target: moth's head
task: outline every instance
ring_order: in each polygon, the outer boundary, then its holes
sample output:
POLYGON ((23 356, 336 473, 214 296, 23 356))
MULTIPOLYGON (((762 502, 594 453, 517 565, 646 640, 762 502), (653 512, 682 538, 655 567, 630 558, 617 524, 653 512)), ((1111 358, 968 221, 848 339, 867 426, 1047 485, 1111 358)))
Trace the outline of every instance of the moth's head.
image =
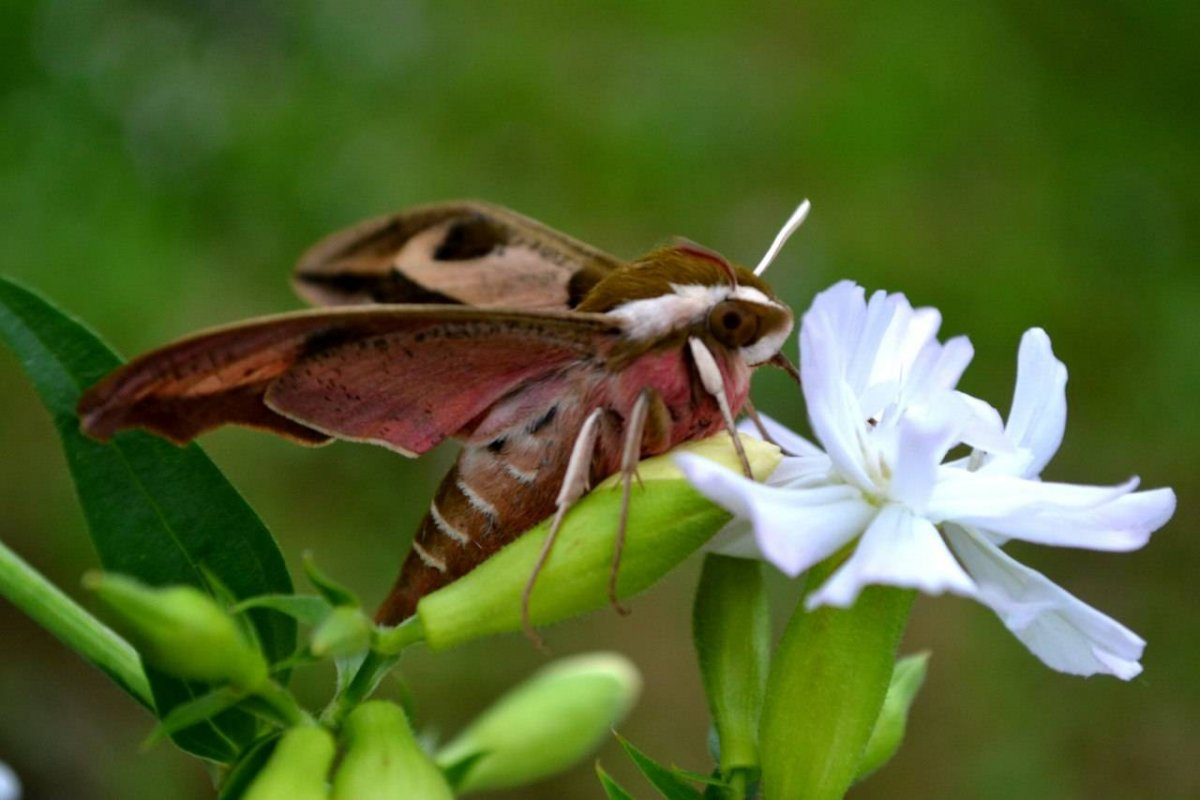
POLYGON ((732 264, 718 254, 686 241, 655 250, 609 275, 589 292, 576 310, 611 314, 621 320, 631 338, 643 342, 674 341, 681 336, 697 336, 709 339, 738 354, 750 365, 765 363, 779 351, 793 326, 793 314, 764 281, 746 268, 732 264))

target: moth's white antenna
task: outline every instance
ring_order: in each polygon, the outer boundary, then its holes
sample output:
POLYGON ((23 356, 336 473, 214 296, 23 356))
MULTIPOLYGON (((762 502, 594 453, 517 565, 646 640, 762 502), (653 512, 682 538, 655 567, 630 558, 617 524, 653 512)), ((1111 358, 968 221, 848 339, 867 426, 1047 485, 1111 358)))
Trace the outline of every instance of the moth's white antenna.
POLYGON ((812 205, 806 198, 796 209, 776 236, 768 250, 754 270, 754 275, 761 275, 768 267, 778 254, 788 239, 800 226, 804 221, 812 205))

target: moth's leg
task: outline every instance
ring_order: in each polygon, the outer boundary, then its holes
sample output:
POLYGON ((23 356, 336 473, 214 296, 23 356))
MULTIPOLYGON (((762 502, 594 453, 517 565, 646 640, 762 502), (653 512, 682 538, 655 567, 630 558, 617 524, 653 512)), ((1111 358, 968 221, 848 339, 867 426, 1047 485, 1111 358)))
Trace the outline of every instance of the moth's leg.
POLYGON ((622 500, 614 546, 613 561, 609 579, 608 592, 610 604, 621 614, 629 614, 629 609, 621 605, 617 596, 617 580, 625 542, 633 481, 639 479, 637 468, 644 447, 654 453, 664 447, 670 432, 670 412, 660 395, 655 389, 647 387, 641 391, 626 422, 621 464, 622 486, 622 500))
POLYGON ((780 448, 780 445, 773 439, 751 401, 747 399, 744 405, 744 410, 755 426, 763 440, 780 448))
POLYGON ((574 443, 559 494, 556 500, 556 510, 550 529, 523 593, 522 600, 522 626, 525 634, 536 647, 545 650, 543 641, 532 626, 530 615, 530 601, 537 579, 549 556, 566 513, 572 504, 586 493, 598 432, 598 427, 605 410, 598 408, 590 413, 583 423, 574 443))
POLYGON ((734 421, 731 408, 725 391, 724 380, 714 356, 704 343, 696 337, 689 337, 689 346, 703 387, 717 402, 727 430, 731 437, 745 475, 753 480, 751 468, 734 421))

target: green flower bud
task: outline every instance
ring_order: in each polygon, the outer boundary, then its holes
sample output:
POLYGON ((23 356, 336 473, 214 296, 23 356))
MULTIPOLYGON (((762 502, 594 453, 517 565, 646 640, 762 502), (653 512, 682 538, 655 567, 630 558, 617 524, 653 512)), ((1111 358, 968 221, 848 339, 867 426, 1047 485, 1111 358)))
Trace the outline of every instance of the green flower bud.
POLYGON ((710 554, 705 559, 694 608, 693 625, 694 639, 703 682, 719 743, 721 771, 727 775, 735 769, 755 770, 758 766, 758 730, 771 650, 771 625, 761 563, 753 560, 710 554))
MULTIPOLYGON (((694 490, 667 454, 639 463, 640 486, 634 483, 626 539, 617 585, 618 595, 624 599, 649 587, 715 534, 729 518, 729 514, 694 490)), ((621 501, 619 474, 601 483, 567 514, 552 552, 540 574, 530 602, 531 621, 540 626, 608 606, 608 586, 621 501)), ((479 637, 517 630, 521 627, 522 596, 551 525, 547 520, 516 540, 467 575, 420 600, 417 610, 426 642, 433 649, 443 649, 479 637)), ((723 434, 680 448, 713 459, 737 471, 741 468, 728 436, 723 434)), ((781 457, 778 448, 751 437, 742 437, 755 476, 764 477, 776 467, 781 457)))
POLYGON ((346 719, 342 733, 347 750, 334 778, 332 800, 393 800, 398 797, 407 800, 453 800, 453 795, 442 773, 418 744, 400 707, 385 701, 369 701, 355 708, 346 719))
POLYGON ((243 796, 241 800, 329 800, 327 776, 335 754, 334 738, 326 729, 316 726, 301 726, 288 730, 279 741, 266 764, 243 796))
POLYGON ((888 762, 898 750, 905 734, 908 714, 914 700, 925 679, 929 654, 922 653, 901 659, 896 664, 883 705, 859 765, 856 780, 862 780, 888 762))
POLYGON ((614 653, 599 653, 563 659, 541 670, 524 683, 510 691, 437 753, 435 761, 452 774, 459 772, 456 788, 464 792, 507 788, 532 783, 567 768, 594 752, 632 707, 640 691, 641 679, 635 667, 624 657, 614 653))
POLYGON ((175 586, 157 589, 123 576, 90 572, 83 581, 115 613, 114 627, 127 638, 147 663, 177 677, 219 684, 225 682, 242 689, 255 689, 267 679, 267 665, 260 651, 247 637, 232 616, 207 594, 191 586, 175 586))
POLYGON ((373 629, 372 622, 356 607, 341 606, 333 608, 312 633, 310 647, 312 654, 318 657, 345 657, 355 655, 364 651, 370 646, 373 629))

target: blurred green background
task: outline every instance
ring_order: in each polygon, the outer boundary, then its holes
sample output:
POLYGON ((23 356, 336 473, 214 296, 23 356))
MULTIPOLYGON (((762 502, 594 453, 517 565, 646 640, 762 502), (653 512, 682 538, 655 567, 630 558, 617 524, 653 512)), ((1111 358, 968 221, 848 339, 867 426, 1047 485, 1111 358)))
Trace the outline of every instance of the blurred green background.
MULTIPOLYGON (((785 3, 442 3, 45 0, 0 6, 0 268, 80 316, 128 356, 204 326, 299 307, 286 282, 293 259, 316 238, 356 220, 419 202, 468 196, 504 203, 616 254, 630 257, 677 233, 753 263, 798 200, 811 197, 815 212, 769 276, 799 311, 817 290, 845 276, 943 309, 945 334, 969 333, 978 351, 963 386, 1007 409, 1020 332, 1044 325, 1071 371, 1068 437, 1047 477, 1108 484, 1138 472, 1147 486, 1174 485, 1181 510, 1145 551, 1125 556, 1014 547, 1018 556, 1147 637, 1146 673, 1132 683, 1058 675, 1038 664, 985 608, 954 599, 919 600, 904 649, 933 649, 930 677, 897 760, 852 795, 858 798, 1183 798, 1200 796, 1200 627, 1197 623, 1200 349, 1200 125, 1200 42, 1194 5, 1186 2, 785 3)), ((0 756, 23 776, 30 798, 210 797, 204 770, 168 745, 137 753, 152 724, 119 691, 5 603, 0 602, 0 756)), ((304 548, 373 601, 384 594, 451 450, 411 463, 382 450, 345 444, 310 452, 250 431, 210 434, 204 445, 270 524, 294 568, 304 548)), ((689 644, 689 598, 698 571, 694 562, 635 603, 631 618, 605 613, 548 632, 556 655, 607 647, 630 654, 647 676, 646 695, 622 731, 659 759, 704 769, 706 714, 689 644)), ((76 596, 81 572, 96 564, 51 425, 10 353, 0 350, 0 536, 76 596)), ((545 661, 517 635, 407 660, 402 671, 418 699, 421 726, 447 736, 500 691, 545 661)), ((758 406, 798 426, 804 411, 780 375, 758 377, 758 406)), ((588 764, 571 774, 513 797, 599 797, 588 764)), ((600 757, 640 795, 650 793, 611 745, 600 757)), ((300 674, 298 688, 314 704, 329 690, 329 674, 300 674)), ((796 588, 775 576, 781 622, 796 588)))

